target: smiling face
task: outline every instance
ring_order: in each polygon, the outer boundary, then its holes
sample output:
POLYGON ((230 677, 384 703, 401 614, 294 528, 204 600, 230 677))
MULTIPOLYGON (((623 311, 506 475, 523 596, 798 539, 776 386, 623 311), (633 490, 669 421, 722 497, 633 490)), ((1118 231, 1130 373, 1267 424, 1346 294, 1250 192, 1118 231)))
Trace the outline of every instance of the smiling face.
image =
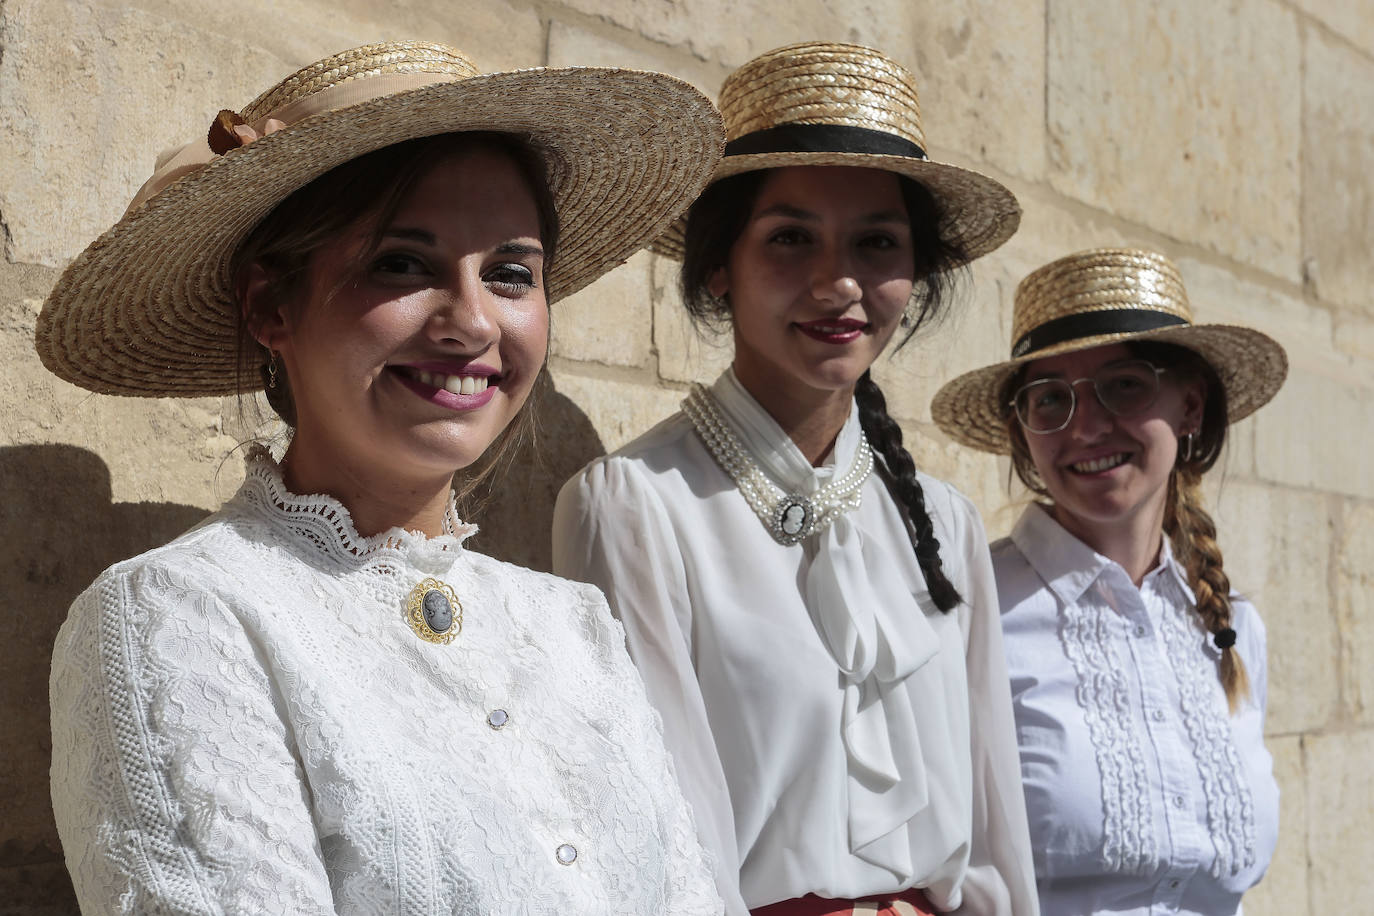
MULTIPOLYGON (((352 468, 355 477, 381 470, 397 482, 445 477, 477 460, 518 413, 529 393, 545 357, 548 329, 538 208, 526 178, 510 156, 478 145, 441 158, 418 179, 381 232, 379 245, 359 261, 372 240, 368 227, 360 226, 325 244, 310 258, 305 302, 280 311, 259 333, 259 340, 280 353, 295 403, 296 429, 287 459, 294 469, 352 468)), ((331 490, 327 483, 312 483, 312 489, 331 490)))
MULTIPOLYGON (((1084 542, 1096 547, 1108 530, 1162 531, 1169 476, 1176 462, 1179 437, 1200 427, 1205 393, 1203 383, 1181 381, 1174 372, 1161 374, 1158 397, 1150 407, 1131 417, 1118 417, 1102 406, 1088 381, 1075 386, 1076 408, 1064 429, 1043 435, 1022 430, 1031 459, 1053 502, 1056 519, 1084 542)), ((1110 345, 1034 361, 1027 366, 1024 383, 1056 377, 1070 382, 1092 377, 1104 367, 1136 358, 1125 345, 1110 345)))
POLYGON ((909 218, 896 175, 878 170, 836 167, 791 167, 771 170, 761 186, 745 226, 730 251, 728 262, 714 272, 707 287, 715 297, 729 297, 735 344, 734 369, 742 384, 754 393, 788 385, 799 395, 849 392, 890 341, 913 291, 914 263, 909 218))

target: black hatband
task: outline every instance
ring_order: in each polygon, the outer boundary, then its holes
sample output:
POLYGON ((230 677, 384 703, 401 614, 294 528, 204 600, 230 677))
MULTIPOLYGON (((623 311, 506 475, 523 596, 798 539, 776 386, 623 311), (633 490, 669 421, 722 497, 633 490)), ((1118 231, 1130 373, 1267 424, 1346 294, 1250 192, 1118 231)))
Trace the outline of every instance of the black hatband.
POLYGON ((922 160, 928 159, 925 151, 917 144, 900 136, 883 131, 848 125, 822 124, 785 124, 749 133, 725 144, 725 157, 767 153, 806 152, 833 153, 851 153, 898 156, 922 160))
POLYGON ((1036 327, 1016 341, 1011 352, 1012 359, 1018 358, 1029 352, 1036 351, 1068 341, 1105 334, 1136 333, 1189 324, 1188 320, 1173 314, 1149 309, 1130 308, 1081 312, 1048 321, 1036 327))

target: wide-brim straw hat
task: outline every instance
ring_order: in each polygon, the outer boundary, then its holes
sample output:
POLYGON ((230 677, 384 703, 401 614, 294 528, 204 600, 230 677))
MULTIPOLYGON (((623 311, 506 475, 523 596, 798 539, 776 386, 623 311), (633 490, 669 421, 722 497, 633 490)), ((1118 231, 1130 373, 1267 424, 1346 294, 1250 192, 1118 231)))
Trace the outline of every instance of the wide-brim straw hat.
POLYGON ((1047 264, 1028 275, 1017 287, 1014 304, 1011 359, 958 376, 940 389, 932 400, 932 417, 940 428, 955 441, 985 451, 1009 455, 1007 384, 1020 367, 1036 359, 1128 341, 1155 341, 1183 346, 1200 354, 1211 365, 1226 393, 1229 422, 1239 421, 1273 398, 1287 375, 1287 356, 1281 345, 1257 329, 1225 324, 1195 324, 1180 273, 1168 258, 1155 252, 1126 248, 1103 248, 1079 252, 1047 264))
MULTIPOLYGON (((725 154, 712 177, 712 183, 743 172, 792 166, 846 166, 887 170, 910 178, 925 186, 939 203, 944 214, 940 230, 941 238, 961 244, 970 259, 992 252, 1015 232, 1022 212, 1012 192, 998 182, 978 172, 929 160, 914 76, 909 71, 877 50, 857 45, 828 42, 809 42, 785 46, 758 56, 732 73, 722 85, 719 102, 727 137, 725 154)), ((653 251, 674 258, 682 258, 686 224, 685 217, 652 244, 653 251)))
POLYGON ((483 74, 456 49, 424 42, 388 42, 348 50, 302 68, 240 110, 220 112, 207 137, 165 154, 124 216, 68 266, 45 302, 37 324, 36 347, 45 366, 63 379, 96 392, 140 396, 230 395, 258 387, 256 373, 241 381, 238 370, 237 303, 230 274, 231 258, 248 235, 287 196, 341 164, 398 142, 456 131, 498 131, 523 137, 542 155, 560 226, 559 247, 544 284, 550 303, 585 287, 647 243, 689 205, 708 181, 721 152, 723 133, 719 116, 707 97, 683 81, 661 74, 613 68, 533 69, 483 74))

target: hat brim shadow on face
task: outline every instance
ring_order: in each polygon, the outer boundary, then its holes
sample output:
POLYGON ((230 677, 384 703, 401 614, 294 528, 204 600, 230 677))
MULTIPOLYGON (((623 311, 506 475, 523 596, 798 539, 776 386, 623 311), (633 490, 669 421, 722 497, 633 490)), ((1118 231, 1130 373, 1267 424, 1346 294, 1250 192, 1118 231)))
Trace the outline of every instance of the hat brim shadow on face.
POLYGON ((1286 378, 1288 363, 1284 348, 1266 334, 1247 327, 1219 324, 1177 326, 1141 332, 1099 334, 1052 345, 1010 360, 965 373, 943 385, 931 402, 932 420, 955 442, 983 451, 999 454, 1012 453, 1006 424, 1010 409, 1003 396, 1007 383, 1022 366, 1044 358, 1132 341, 1151 341, 1182 346, 1200 354, 1214 370, 1227 396, 1228 422, 1235 422, 1247 417, 1274 397, 1286 378))
POLYGON ((144 396, 209 396, 241 393, 238 375, 237 304, 229 269, 236 248, 284 198, 334 168, 367 153, 402 141, 453 132, 494 131, 525 137, 543 156, 560 226, 559 253, 545 280, 550 304, 577 291, 622 262, 658 234, 696 197, 709 179, 724 144, 719 116, 706 98, 683 81, 661 74, 609 68, 513 71, 444 81, 311 116, 219 157, 150 198, 95 241, 66 268, 40 313, 35 344, 45 366, 63 379, 98 393, 144 396))
MULTIPOLYGON (((711 179, 711 183, 745 172, 800 166, 833 166, 876 169, 892 172, 916 181, 928 189, 944 214, 940 229, 941 237, 962 247, 970 261, 987 254, 1008 240, 1019 227, 1021 208, 1012 192, 994 179, 971 170, 947 164, 907 156, 851 152, 808 152, 773 152, 728 156, 722 160, 711 179)), ((686 216, 674 221, 666 232, 649 246, 655 253, 678 260, 683 258, 686 216)))

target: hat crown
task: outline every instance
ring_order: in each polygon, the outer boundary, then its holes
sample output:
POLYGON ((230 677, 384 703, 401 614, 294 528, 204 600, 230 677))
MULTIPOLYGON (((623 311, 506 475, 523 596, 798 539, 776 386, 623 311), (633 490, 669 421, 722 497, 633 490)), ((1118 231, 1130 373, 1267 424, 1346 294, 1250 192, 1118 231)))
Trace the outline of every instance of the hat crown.
POLYGON ((394 41, 366 45, 335 54, 300 69, 260 95, 246 106, 240 114, 247 122, 253 122, 313 94, 348 81, 395 73, 430 73, 455 79, 465 79, 478 75, 479 71, 473 62, 457 50, 440 44, 418 41, 394 41))
POLYGON ((1012 341, 1020 341, 1036 329, 1050 322, 1088 313, 1132 310, 1160 312, 1175 316, 1190 324, 1194 322, 1182 278, 1174 264, 1163 255, 1146 250, 1126 248, 1103 248, 1078 252, 1047 264, 1028 275, 1018 285, 1014 299, 1012 341))
POLYGON ((722 85, 719 102, 728 141, 748 134, 788 124, 838 125, 876 130, 902 137, 924 150, 926 145, 914 76, 907 69, 876 50, 857 45, 828 42, 809 42, 785 46, 758 56, 731 74, 722 85))

